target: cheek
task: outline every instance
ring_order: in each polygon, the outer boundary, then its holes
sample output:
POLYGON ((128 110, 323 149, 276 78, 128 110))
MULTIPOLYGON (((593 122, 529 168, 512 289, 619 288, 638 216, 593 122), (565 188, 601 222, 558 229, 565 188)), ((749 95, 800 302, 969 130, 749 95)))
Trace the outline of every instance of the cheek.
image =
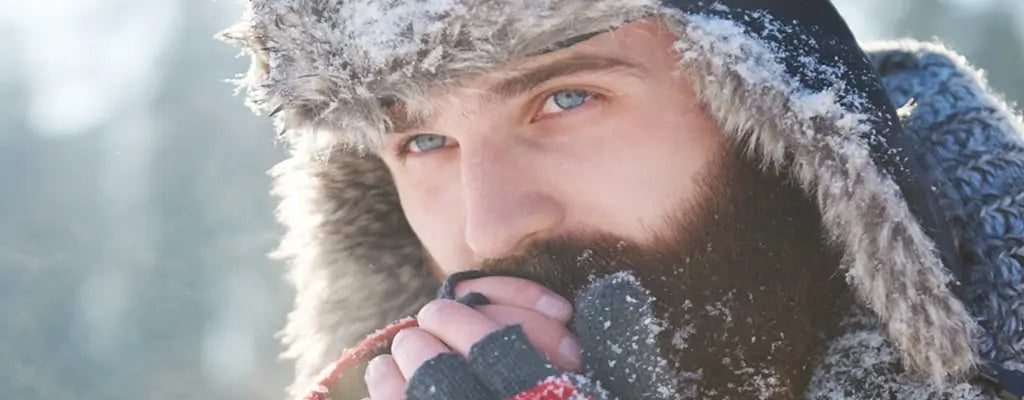
POLYGON ((643 112, 644 108, 633 107, 628 115, 616 115, 600 123, 593 124, 584 140, 579 141, 562 165, 565 189, 561 193, 573 207, 573 215, 578 224, 625 236, 634 240, 645 241, 650 238, 650 231, 661 229, 668 214, 679 209, 682 202, 694 199, 698 194, 696 183, 701 172, 724 142, 711 120, 700 113, 692 116, 681 112, 673 115, 665 108, 658 108, 659 112, 643 112))
POLYGON ((470 259, 463 238, 464 216, 461 197, 454 188, 458 188, 458 182, 450 179, 413 179, 406 177, 396 181, 402 208, 409 225, 445 275, 458 271, 460 265, 469 265, 470 259))

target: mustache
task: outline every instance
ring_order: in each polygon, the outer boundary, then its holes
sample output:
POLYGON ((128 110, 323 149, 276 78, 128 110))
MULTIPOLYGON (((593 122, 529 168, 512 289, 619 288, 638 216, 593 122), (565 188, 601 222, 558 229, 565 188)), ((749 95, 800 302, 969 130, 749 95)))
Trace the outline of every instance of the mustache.
POLYGON ((622 271, 629 271, 650 273, 655 266, 663 265, 667 255, 658 246, 644 245, 607 233, 556 237, 533 243, 525 250, 515 255, 484 261, 476 268, 489 274, 516 277, 530 280, 546 286, 567 299, 573 299, 580 290, 599 278, 622 271))

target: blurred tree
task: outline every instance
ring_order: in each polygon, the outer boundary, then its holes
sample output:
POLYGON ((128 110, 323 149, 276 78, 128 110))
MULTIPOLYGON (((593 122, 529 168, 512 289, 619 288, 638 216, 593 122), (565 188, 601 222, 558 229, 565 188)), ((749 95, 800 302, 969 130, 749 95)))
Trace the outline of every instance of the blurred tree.
POLYGON ((984 70, 992 86, 1012 103, 1021 104, 1024 100, 1024 74, 1020 74, 1020 66, 1024 64, 1024 3, 1019 0, 837 0, 839 7, 870 19, 869 24, 875 31, 863 36, 887 39, 909 37, 921 40, 936 40, 949 46, 966 57, 971 64, 984 70))
MULTIPOLYGON (((279 351, 274 335, 282 324, 289 301, 279 266, 265 257, 278 238, 265 170, 282 157, 269 123, 246 110, 224 80, 245 69, 247 60, 230 58, 237 50, 212 39, 213 33, 233 22, 241 10, 205 0, 174 1, 182 23, 173 30, 172 46, 148 54, 161 58, 157 68, 145 72, 154 91, 125 90, 133 96, 108 120, 74 135, 40 136, 27 120, 32 81, 20 72, 32 67, 0 20, 0 47, 5 55, 0 66, 0 198, 0 309, 5 329, 0 331, 0 398, 161 399, 280 398, 291 371, 276 358, 279 351)), ((96 30, 119 16, 100 12, 93 23, 96 30)), ((120 3, 112 8, 127 14, 144 3, 120 3)), ((109 57, 140 57, 121 53, 109 57)))

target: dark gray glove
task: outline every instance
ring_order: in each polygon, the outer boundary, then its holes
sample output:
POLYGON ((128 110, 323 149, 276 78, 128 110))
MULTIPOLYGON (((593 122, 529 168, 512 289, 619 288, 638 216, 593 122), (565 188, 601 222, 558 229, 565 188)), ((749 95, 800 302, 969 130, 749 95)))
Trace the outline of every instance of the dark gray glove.
POLYGON ((431 399, 460 400, 498 400, 513 399, 520 400, 543 399, 548 400, 576 398, 572 395, 581 395, 588 399, 599 400, 607 399, 601 390, 584 377, 573 374, 561 374, 539 353, 529 343, 520 325, 506 327, 488 335, 472 346, 467 360, 454 353, 446 353, 432 358, 418 368, 409 381, 406 393, 408 400, 431 399), (567 396, 551 397, 552 394, 564 394, 567 396))
POLYGON ((588 376, 596 381, 616 399, 645 400, 668 399, 678 399, 679 380, 660 353, 657 335, 663 328, 654 316, 652 297, 640 284, 638 280, 628 273, 621 272, 597 280, 580 292, 575 301, 575 310, 571 325, 578 337, 583 351, 582 359, 588 376))

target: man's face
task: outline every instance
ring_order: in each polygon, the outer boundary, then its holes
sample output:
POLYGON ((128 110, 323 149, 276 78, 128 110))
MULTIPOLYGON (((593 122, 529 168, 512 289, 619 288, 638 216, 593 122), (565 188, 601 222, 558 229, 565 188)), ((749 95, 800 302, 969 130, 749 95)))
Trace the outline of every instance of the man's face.
POLYGON ((687 388, 733 398, 764 397, 764 388, 750 382, 772 381, 772 398, 798 398, 808 383, 810 365, 823 345, 822 334, 834 324, 833 306, 843 289, 836 272, 840 254, 826 244, 817 207, 783 170, 764 170, 741 153, 746 144, 727 141, 700 106, 686 77, 676 74, 679 55, 672 49, 675 38, 658 23, 639 21, 558 51, 514 63, 503 70, 467 81, 464 87, 439 94, 435 118, 391 137, 382 156, 392 172, 407 219, 432 258, 440 276, 466 269, 479 269, 496 275, 517 276, 537 282, 570 299, 594 277, 625 270, 633 272, 655 299, 655 314, 668 327, 658 337, 670 365, 685 376, 698 377, 687 388))
POLYGON ((703 112, 686 77, 676 73, 680 55, 671 48, 676 38, 655 20, 641 20, 559 50, 512 63, 497 71, 467 80, 458 89, 436 94, 432 117, 414 127, 403 127, 389 138, 379 154, 392 172, 406 218, 443 275, 472 268, 482 262, 520 253, 532 243, 556 237, 607 234, 644 244, 666 229, 668 215, 680 209, 680 204, 699 202, 698 176, 725 144, 713 121, 703 112))

